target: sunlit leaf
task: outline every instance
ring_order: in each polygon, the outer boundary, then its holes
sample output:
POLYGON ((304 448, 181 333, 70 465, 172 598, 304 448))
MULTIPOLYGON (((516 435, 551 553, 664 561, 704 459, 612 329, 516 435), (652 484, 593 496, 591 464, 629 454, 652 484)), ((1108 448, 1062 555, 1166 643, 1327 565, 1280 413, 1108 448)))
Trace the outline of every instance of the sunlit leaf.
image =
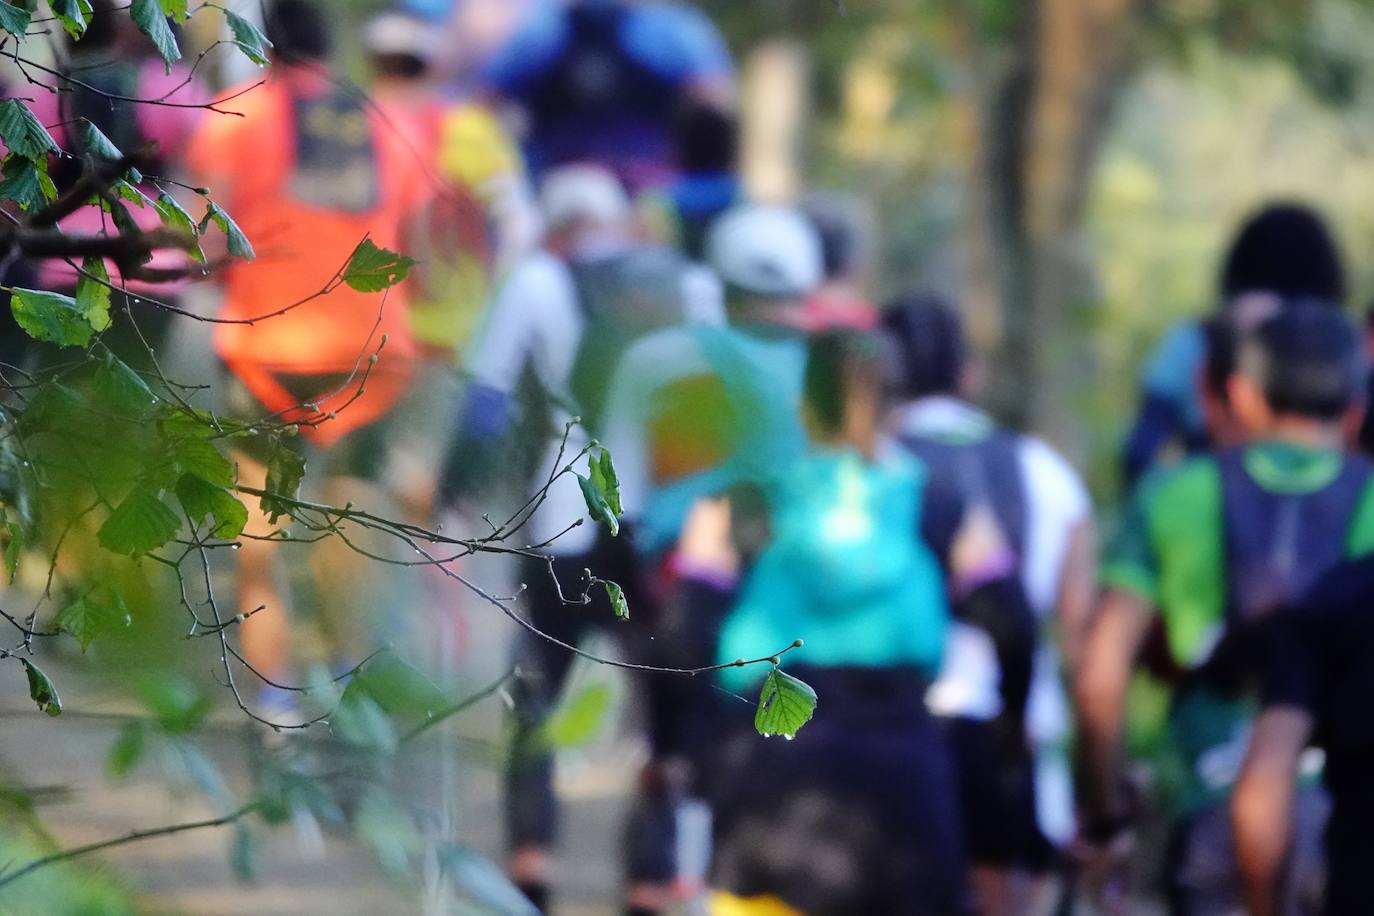
POLYGON ((416 262, 412 259, 376 245, 369 239, 363 239, 354 250, 342 274, 342 279, 352 288, 361 292, 377 292, 395 285, 407 277, 410 269, 416 262))
POLYGON ((809 685, 774 666, 765 679, 761 692, 755 720, 755 727, 759 734, 765 736, 782 735, 790 739, 811 719, 817 704, 817 695, 809 685))
POLYGON ((206 518, 213 518, 215 523, 210 533, 215 537, 226 540, 237 538, 242 532, 248 520, 248 508, 228 490, 213 485, 198 477, 187 474, 178 481, 175 492, 180 503, 187 514, 196 524, 202 524, 206 518))
POLYGON ((171 18, 179 25, 184 25, 187 19, 188 5, 187 0, 160 0, 161 11, 167 16, 171 18))
POLYGON ((630 612, 622 587, 617 583, 607 580, 600 580, 606 592, 616 619, 629 620, 630 612))
POLYGON ((14 288, 11 298, 11 309, 17 323, 33 338, 63 346, 84 346, 89 344, 95 329, 72 297, 58 293, 21 288, 14 288))
POLYGON ((35 664, 27 658, 20 659, 26 671, 29 690, 31 698, 37 705, 40 710, 51 716, 59 716, 62 711, 62 704, 55 686, 49 677, 35 664))
POLYGON ((93 8, 91 0, 49 0, 49 4, 54 14, 58 17, 67 33, 74 39, 79 39, 84 35, 93 15, 93 8))
POLYGON ((619 484, 609 451, 603 447, 599 449, 599 456, 589 458, 589 475, 592 482, 601 493, 611 512, 618 517, 623 513, 620 496, 619 484))
POLYGON ((102 259, 89 257, 82 260, 82 272, 77 281, 76 294, 76 308, 95 332, 105 331, 113 323, 110 315, 111 293, 107 269, 102 259))
POLYGON ((594 520, 603 523, 609 530, 612 536, 618 535, 619 529, 619 522, 617 517, 610 507, 602 490, 588 477, 578 474, 576 475, 590 517, 594 520))
POLYGON ((604 683, 593 683, 585 686, 575 692, 561 704, 541 730, 541 735, 551 748, 564 749, 585 745, 594 739, 604 727, 612 704, 613 694, 611 687, 604 683))

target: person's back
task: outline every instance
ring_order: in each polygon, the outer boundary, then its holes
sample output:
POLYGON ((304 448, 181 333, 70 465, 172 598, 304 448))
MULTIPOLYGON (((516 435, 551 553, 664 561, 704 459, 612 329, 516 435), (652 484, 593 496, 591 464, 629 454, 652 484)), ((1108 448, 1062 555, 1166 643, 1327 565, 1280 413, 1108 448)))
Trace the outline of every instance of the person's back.
MULTIPOLYGON (((1177 831, 1171 887, 1179 906, 1235 906, 1238 896, 1233 860, 1225 846, 1227 819, 1225 804, 1242 757, 1255 700, 1255 684, 1269 665, 1263 638, 1277 608, 1300 599, 1317 578, 1345 558, 1374 552, 1374 489, 1369 462, 1343 450, 1344 428, 1354 410, 1363 370, 1351 328, 1330 305, 1289 304, 1240 343, 1237 372, 1228 383, 1229 404, 1252 443, 1193 460, 1142 483, 1104 567, 1106 590, 1085 655, 1078 687, 1091 761, 1102 761, 1123 685, 1123 661, 1143 637, 1150 607, 1158 609, 1169 656, 1177 671, 1168 735, 1184 774, 1175 810, 1177 831)), ((1097 793, 1103 793, 1102 770, 1085 773, 1097 793)), ((1103 795, 1089 793, 1098 807, 1103 795)))
POLYGON ((622 0, 584 0, 570 4, 542 4, 489 67, 488 80, 500 92, 519 103, 530 120, 528 151, 535 172, 571 162, 590 161, 606 165, 635 190, 671 174, 668 128, 678 102, 692 95, 722 95, 733 77, 729 54, 711 23, 695 9, 673 2, 627 3, 622 0))
POLYGON ((725 618, 716 655, 721 683, 732 692, 748 691, 763 673, 728 665, 733 658, 753 658, 799 639, 804 643, 788 654, 787 669, 814 687, 821 698, 813 718, 789 744, 768 743, 746 733, 726 744, 716 804, 720 835, 714 875, 716 886, 742 897, 767 895, 807 913, 958 913, 964 901, 960 834, 950 764, 942 738, 923 704, 924 692, 940 663, 947 615, 943 581, 935 557, 916 535, 924 481, 919 467, 901 456, 877 457, 876 413, 881 389, 881 347, 878 339, 850 331, 821 335, 812 344, 806 372, 806 409, 813 444, 802 458, 778 469, 766 493, 770 538, 744 579, 738 600, 725 618))
MULTIPOLYGON (((335 418, 307 430, 322 445, 381 417, 406 389, 414 347, 408 324, 405 286, 393 287, 384 295, 359 292, 332 280, 364 237, 383 248, 398 248, 402 219, 428 193, 420 183, 411 181, 412 161, 402 139, 380 122, 358 94, 336 85, 323 62, 328 46, 325 31, 311 32, 321 13, 303 0, 282 0, 274 6, 279 59, 263 85, 224 105, 243 116, 210 118, 194 140, 188 158, 193 171, 209 184, 252 244, 257 256, 252 262, 235 263, 225 271, 222 318, 238 322, 216 325, 215 351, 264 406, 275 412, 329 397, 381 347, 380 360, 369 369, 366 390, 335 418), (294 304, 291 310, 249 323, 294 304)), ((335 403, 354 396, 357 388, 347 388, 335 403)))

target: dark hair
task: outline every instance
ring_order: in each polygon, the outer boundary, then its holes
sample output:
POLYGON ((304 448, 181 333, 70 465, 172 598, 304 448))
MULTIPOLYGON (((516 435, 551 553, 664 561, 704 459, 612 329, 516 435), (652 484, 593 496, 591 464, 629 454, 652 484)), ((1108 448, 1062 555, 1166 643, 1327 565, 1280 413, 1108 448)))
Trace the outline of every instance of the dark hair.
POLYGON ((823 193, 808 198, 802 205, 802 211, 815 230, 821 245, 823 273, 827 279, 843 276, 856 268, 868 258, 871 242, 863 222, 860 203, 854 198, 839 194, 823 193))
POLYGON ((694 101, 684 104, 675 114, 671 128, 671 135, 676 163, 684 172, 735 172, 738 162, 738 119, 733 113, 711 104, 694 101))
POLYGON ((1239 342, 1236 360, 1239 370, 1258 382, 1271 409, 1276 413, 1327 421, 1339 418, 1360 394, 1364 385, 1366 368, 1360 341, 1353 326, 1340 311, 1329 303, 1308 299, 1290 303, 1239 342))
POLYGON ((332 50, 332 39, 329 22, 316 3, 311 0, 275 0, 267 10, 265 18, 265 32, 272 43, 274 56, 285 62, 324 60, 332 50))
POLYGON ((1288 298, 1308 298, 1338 304, 1344 299, 1346 288, 1344 272, 1338 247, 1326 224, 1316 212, 1302 205, 1290 203, 1278 203, 1267 206, 1246 220, 1231 246, 1225 260, 1220 281, 1222 298, 1226 301, 1246 292, 1267 291, 1288 298))
POLYGON ((818 426, 827 434, 839 433, 844 427, 846 403, 855 386, 870 386, 876 393, 881 391, 884 373, 882 340, 873 333, 847 329, 822 331, 811 339, 804 375, 804 398, 818 426))
POLYGON ((894 371, 897 393, 904 398, 917 398, 929 395, 957 393, 966 356, 966 351, 961 320, 952 307, 941 298, 931 293, 913 293, 900 298, 889 305, 882 318, 882 328, 893 342, 898 364, 894 371))

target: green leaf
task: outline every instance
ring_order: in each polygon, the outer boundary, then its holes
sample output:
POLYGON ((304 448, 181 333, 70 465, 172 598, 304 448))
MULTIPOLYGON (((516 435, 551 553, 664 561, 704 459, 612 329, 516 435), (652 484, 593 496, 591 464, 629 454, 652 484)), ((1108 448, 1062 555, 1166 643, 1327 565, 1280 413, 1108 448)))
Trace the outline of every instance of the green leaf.
POLYGON ((614 613, 617 618, 623 620, 628 620, 630 616, 628 605, 622 588, 617 583, 607 580, 600 580, 608 596, 614 613))
POLYGON ((427 676, 388 650, 376 656, 349 680, 341 698, 341 703, 347 704, 351 697, 363 695, 374 701, 382 711, 389 715, 426 720, 450 705, 447 697, 427 676))
POLYGON ((125 180, 121 179, 115 182, 113 187, 120 197, 141 208, 154 206, 153 201, 146 196, 141 190, 125 180))
POLYGON ((161 547, 175 536, 180 527, 180 520, 173 510, 164 503, 154 491, 142 487, 132 490, 112 512, 98 531, 98 540, 103 547, 115 553, 136 556, 161 547))
POLYGON ((187 474, 178 481, 175 492, 183 508, 196 524, 201 524, 208 517, 212 517, 216 524, 211 530, 212 536, 226 540, 233 540, 241 534, 248 520, 248 510, 241 501, 224 488, 215 486, 198 477, 187 474))
POLYGON ((113 323, 110 316, 111 296, 108 273, 103 259, 89 257, 82 260, 82 273, 78 278, 76 290, 76 308, 95 332, 105 331, 113 323))
POLYGON ((267 54, 273 45, 262 32, 251 22, 231 11, 224 9, 224 14, 230 27, 235 45, 252 61, 261 66, 266 66, 269 62, 267 54))
POLYGON ((503 870, 488 858, 473 850, 458 844, 446 844, 439 849, 439 858, 445 872, 449 874, 458 890, 481 907, 482 912, 490 911, 508 916, 539 916, 539 911, 512 882, 503 870))
POLYGON ((226 235, 228 254, 246 260, 255 259, 255 253, 248 239, 231 217, 215 201, 209 201, 206 212, 198 227, 203 234, 212 222, 226 235))
POLYGON ((190 256, 200 264, 206 264, 206 257, 198 242, 199 230, 197 224, 191 216, 172 195, 163 190, 153 204, 154 208, 161 218, 163 226, 186 235, 192 242, 188 249, 190 256))
POLYGON ((17 38, 24 37, 31 19, 31 13, 27 9, 9 2, 0 2, 0 27, 17 38))
POLYGON ((115 591, 107 586, 97 586, 63 608, 55 619, 55 626, 77 638, 84 654, 94 640, 108 634, 132 626, 132 616, 122 597, 115 591))
POLYGON ((269 458, 265 488, 267 494, 261 498, 261 507, 269 516, 269 521, 274 525, 282 515, 290 516, 293 510, 288 501, 296 499, 305 471, 305 459, 277 438, 269 458))
POLYGON ((54 14, 59 18, 64 28, 73 39, 80 39, 84 34, 91 20, 93 13, 93 7, 90 0, 50 0, 49 4, 54 14))
POLYGON ((234 824, 231 843, 230 864, 234 875, 239 881, 247 883, 254 881, 257 875, 257 844, 252 830, 248 823, 240 821, 234 824))
POLYGON ((782 735, 790 740, 811 719, 817 704, 816 692, 804 682, 783 672, 779 667, 774 666, 765 678, 755 719, 755 727, 759 734, 765 736, 782 735))
POLYGON ((352 288, 361 292, 376 292, 384 290, 403 281, 416 261, 384 248, 379 248, 369 239, 363 239, 354 250, 342 274, 342 279, 352 288))
POLYGON ((13 152, 5 158, 0 183, 0 200, 13 200, 24 210, 31 212, 41 209, 56 198, 57 192, 55 185, 49 175, 46 159, 31 160, 13 152))
POLYGON ((212 698, 183 675, 173 672, 164 672, 145 677, 139 682, 137 690, 138 697, 156 720, 161 728, 171 734, 184 734, 194 730, 203 724, 213 706, 212 698))
POLYGON ((424 850, 424 840, 407 811, 380 791, 374 788, 369 790, 360 803, 354 821, 354 827, 359 838, 371 849, 383 871, 398 879, 409 876, 411 860, 424 850))
POLYGON ((37 159, 58 151, 58 147, 50 134, 23 102, 17 99, 7 99, 0 103, 0 137, 11 152, 32 159, 37 159))
POLYGON ((189 474, 215 486, 228 487, 235 484, 235 471, 232 462, 220 452, 213 442, 201 437, 188 437, 175 440, 168 444, 168 454, 175 469, 179 474, 189 474))
POLYGON ((355 694, 347 703, 341 702, 330 716, 329 725, 331 734, 343 741, 382 753, 392 752, 399 742, 396 731, 390 720, 375 701, 365 695, 355 694))
POLYGON ((160 0, 161 11, 167 16, 171 18, 179 25, 184 25, 187 19, 187 0, 160 0))
POLYGON ((25 667, 31 699, 36 703, 39 709, 51 716, 59 716, 62 711, 62 704, 55 686, 51 680, 37 665, 25 658, 20 658, 21 663, 25 667))
POLYGON ((133 0, 130 10, 130 15, 135 25, 149 37, 167 65, 167 71, 170 72, 170 64, 180 59, 182 55, 161 4, 158 0, 133 0))
POLYGON ((612 536, 618 535, 619 529, 619 523, 615 514, 611 509, 602 490, 590 479, 580 474, 576 475, 590 517, 594 520, 603 523, 610 531, 612 536))
POLYGON ((157 403, 157 399, 139 374, 112 353, 107 352, 93 378, 92 387, 93 395, 102 402, 116 408, 122 415, 140 417, 146 415, 157 403))
POLYGON ((618 480, 609 451, 603 447, 599 451, 599 457, 589 458, 589 469, 591 481, 602 494, 611 512, 618 517, 623 513, 618 480))
POLYGON ((87 346, 95 329, 72 297, 57 293, 21 288, 14 288, 11 299, 11 310, 17 322, 31 337, 63 346, 87 346))
POLYGON ((584 686, 561 704, 541 730, 542 739, 553 749, 564 749, 585 745, 594 739, 604 726, 612 704, 613 694, 611 687, 604 683, 595 683, 584 686))
POLYGON ((125 776, 134 768, 142 757, 147 744, 146 728, 142 721, 135 720, 125 723, 106 757, 106 770, 112 777, 119 778, 125 776))
MULTIPOLYGON (((83 153, 97 159, 118 161, 124 158, 124 153, 91 121, 83 118, 78 121, 77 133, 83 153)), ((131 167, 122 176, 129 182, 140 183, 144 178, 138 169, 131 167)))

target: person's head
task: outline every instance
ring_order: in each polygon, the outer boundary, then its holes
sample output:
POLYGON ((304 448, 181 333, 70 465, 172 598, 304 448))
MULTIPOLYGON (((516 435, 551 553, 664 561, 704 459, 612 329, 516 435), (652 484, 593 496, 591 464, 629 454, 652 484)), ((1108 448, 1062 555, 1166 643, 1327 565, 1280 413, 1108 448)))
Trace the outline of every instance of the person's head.
POLYGON ((1249 438, 1264 437, 1326 438, 1339 437, 1347 423, 1359 422, 1367 367, 1357 333, 1341 311, 1327 303, 1305 300, 1289 303, 1250 332, 1239 335, 1235 345, 1235 367, 1226 384, 1227 402, 1241 431, 1249 438))
POLYGON ((605 241, 620 242, 632 236, 634 214, 632 205, 626 190, 614 174, 601 166, 590 164, 570 164, 550 170, 540 185, 539 202, 546 229, 546 244, 550 249, 567 254, 573 253, 589 244, 605 241))
POLYGON ((401 11, 387 11, 374 16, 367 22, 363 31, 363 44, 373 71, 379 78, 404 81, 419 80, 430 73, 440 52, 443 33, 434 25, 415 15, 401 11))
POLYGON ((967 350, 960 318, 952 306, 934 294, 919 292, 903 296, 889 305, 882 316, 882 327, 892 343, 891 349, 895 357, 891 381, 894 393, 901 401, 939 395, 965 396, 971 384, 968 369, 967 350))
POLYGON ((850 445, 868 456, 873 454, 877 439, 879 414, 885 375, 884 353, 881 338, 874 333, 845 329, 835 329, 818 334, 810 340, 804 378, 804 415, 810 438, 819 443, 850 445))
POLYGON ((319 62, 325 60, 332 50, 332 36, 330 24, 319 3, 311 0, 274 0, 267 9, 265 19, 265 33, 273 45, 272 55, 277 61, 288 64, 319 62))
POLYGON ((816 230, 821 243, 824 277, 827 282, 840 281, 860 282, 870 263, 873 245, 872 218, 861 201, 850 195, 823 191, 808 197, 803 204, 803 212, 816 230))
POLYGON ((735 114, 716 105, 690 100, 682 105, 675 114, 671 127, 672 146, 677 167, 684 173, 732 173, 737 169, 739 147, 738 120, 735 114))
POLYGON ((1228 251, 1221 274, 1220 289, 1222 300, 1228 303, 1247 293, 1268 292, 1288 299, 1309 298, 1339 305, 1345 297, 1346 287, 1340 252, 1328 227, 1316 212, 1300 204, 1274 203, 1263 208, 1244 223, 1228 251))
POLYGON ((733 320, 763 320, 786 324, 798 320, 801 303, 816 289, 821 279, 822 265, 821 246, 814 229, 801 213, 791 208, 777 205, 745 204, 729 210, 714 222, 708 234, 706 245, 707 260, 725 286, 727 307, 733 320))

